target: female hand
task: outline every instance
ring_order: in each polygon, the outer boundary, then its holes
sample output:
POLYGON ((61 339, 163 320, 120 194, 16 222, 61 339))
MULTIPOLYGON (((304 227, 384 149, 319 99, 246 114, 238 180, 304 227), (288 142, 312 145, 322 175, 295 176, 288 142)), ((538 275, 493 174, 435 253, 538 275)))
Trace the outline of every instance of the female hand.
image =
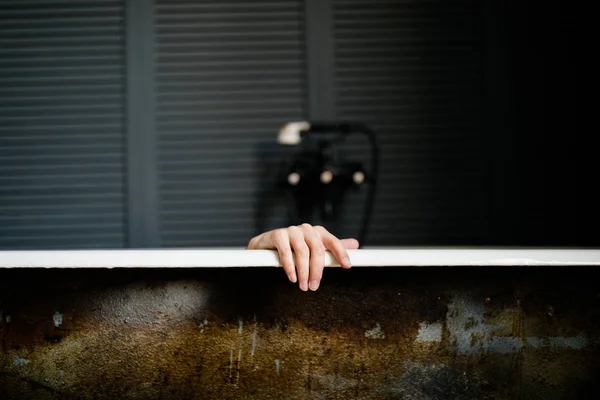
POLYGON ((291 282, 299 282, 300 289, 304 291, 310 290, 315 291, 319 287, 323 272, 325 260, 325 253, 328 249, 338 261, 342 267, 347 269, 351 267, 347 249, 356 249, 360 246, 356 239, 339 239, 320 226, 312 226, 308 224, 301 225, 269 231, 250 239, 247 249, 276 249, 278 253, 285 272, 291 282))

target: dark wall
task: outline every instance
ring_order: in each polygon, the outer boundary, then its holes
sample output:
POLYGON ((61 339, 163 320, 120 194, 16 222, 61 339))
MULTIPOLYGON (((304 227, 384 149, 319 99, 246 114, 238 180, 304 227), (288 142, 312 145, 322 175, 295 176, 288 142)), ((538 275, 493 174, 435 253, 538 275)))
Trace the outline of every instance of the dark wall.
MULTIPOLYGON (((485 135, 481 128, 482 96, 484 69, 482 54, 484 46, 482 1, 394 2, 372 2, 334 1, 334 44, 336 108, 338 118, 362 120, 377 131, 382 149, 380 164, 380 184, 369 238, 376 243, 386 245, 411 244, 478 244, 483 242, 486 224, 485 183, 485 135)), ((359 158, 367 145, 354 140, 348 147, 348 157, 359 158)), ((356 206, 351 214, 358 217, 361 210, 356 206)))
POLYGON ((492 224, 497 230, 490 238, 493 243, 504 244, 547 245, 580 245, 597 246, 600 242, 596 226, 598 222, 598 199, 594 185, 597 169, 590 154, 593 133, 586 126, 586 113, 579 110, 583 94, 582 87, 586 81, 582 68, 585 58, 585 40, 578 31, 584 9, 563 2, 551 1, 541 7, 535 2, 486 2, 486 128, 492 149, 490 197, 492 224))
MULTIPOLYGON (((1 2, 0 25, 0 248, 63 247, 242 246, 260 230, 286 225, 285 203, 271 191, 279 161, 294 151, 279 148, 274 140, 282 122, 314 118, 360 120, 377 131, 381 145, 380 180, 369 237, 371 245, 467 244, 599 245, 598 234, 588 231, 598 219, 591 193, 582 193, 582 187, 593 187, 593 169, 584 169, 577 129, 578 57, 574 51, 576 10, 554 2, 540 7, 522 3, 466 1, 342 1, 204 2, 135 0, 127 2, 1 2)), ((356 236, 360 223, 364 193, 350 195, 343 223, 329 227, 338 235, 356 236)), ((345 159, 367 161, 366 142, 352 136, 341 150, 345 159)))

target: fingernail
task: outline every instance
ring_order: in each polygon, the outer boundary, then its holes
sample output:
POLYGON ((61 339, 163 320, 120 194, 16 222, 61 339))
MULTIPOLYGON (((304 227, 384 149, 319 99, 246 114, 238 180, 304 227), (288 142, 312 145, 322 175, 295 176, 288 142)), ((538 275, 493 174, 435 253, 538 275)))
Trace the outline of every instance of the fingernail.
POLYGON ((301 282, 299 286, 302 291, 307 291, 307 283, 308 282, 304 281, 302 282, 301 282))
POLYGON ((309 284, 309 286, 312 291, 316 291, 318 289, 320 282, 317 280, 311 280, 309 284))
POLYGON ((295 275, 289 275, 288 279, 289 277, 289 279, 292 283, 296 283, 297 281, 297 279, 295 275))
POLYGON ((351 267, 351 262, 349 258, 344 258, 342 262, 344 266, 349 267, 351 267))

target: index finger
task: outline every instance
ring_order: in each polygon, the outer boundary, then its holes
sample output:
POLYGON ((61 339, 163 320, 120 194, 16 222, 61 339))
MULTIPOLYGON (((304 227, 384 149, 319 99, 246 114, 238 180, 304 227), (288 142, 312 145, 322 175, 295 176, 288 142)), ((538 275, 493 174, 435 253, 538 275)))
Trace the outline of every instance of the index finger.
POLYGON ((342 267, 347 269, 351 267, 351 262, 348 253, 341 240, 340 240, 324 228, 319 226, 315 228, 318 232, 324 245, 334 256, 338 261, 342 267))

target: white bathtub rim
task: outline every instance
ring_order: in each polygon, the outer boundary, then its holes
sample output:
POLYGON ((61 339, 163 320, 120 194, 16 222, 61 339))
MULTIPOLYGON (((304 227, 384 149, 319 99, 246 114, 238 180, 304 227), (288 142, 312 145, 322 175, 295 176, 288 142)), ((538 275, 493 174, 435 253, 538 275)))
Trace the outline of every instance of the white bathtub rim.
MULTIPOLYGON (((138 250, 130 249, 108 250, 38 250, 0 251, 0 268, 199 268, 256 267, 280 267, 279 258, 276 251, 268 250, 246 250, 242 248, 205 248, 201 249, 150 249, 138 250)), ((353 267, 423 267, 470 266, 600 266, 600 249, 473 248, 372 248, 348 251, 353 267)), ((326 267, 340 267, 331 254, 326 254, 326 267)))

